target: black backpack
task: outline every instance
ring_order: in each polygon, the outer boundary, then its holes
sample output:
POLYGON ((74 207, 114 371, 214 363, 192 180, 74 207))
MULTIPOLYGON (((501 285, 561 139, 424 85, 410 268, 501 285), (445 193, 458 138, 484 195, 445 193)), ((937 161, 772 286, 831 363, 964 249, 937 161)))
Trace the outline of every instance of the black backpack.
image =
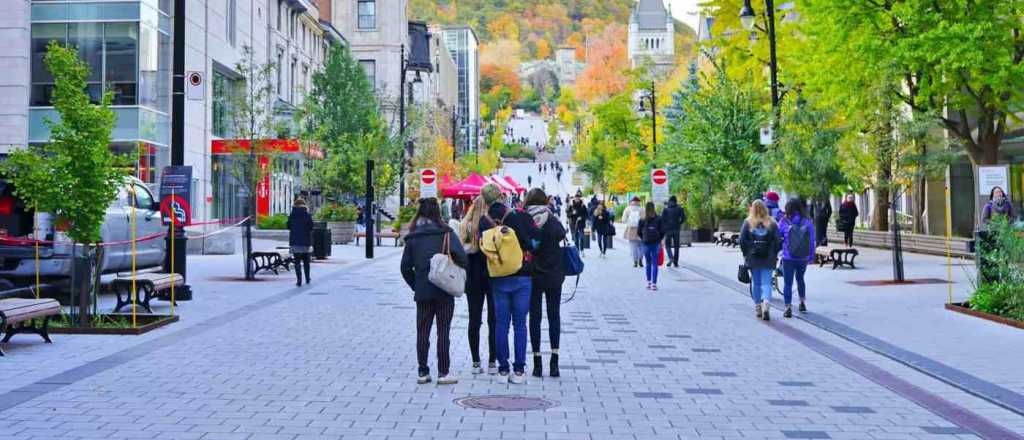
POLYGON ((750 234, 752 239, 751 255, 756 258, 765 258, 771 255, 773 248, 773 243, 770 230, 760 223, 758 226, 750 230, 750 234))
POLYGON ((792 223, 788 231, 787 250, 790 258, 799 259, 807 258, 810 254, 810 242, 811 240, 809 228, 805 220, 801 219, 798 223, 792 223))
POLYGON ((644 228, 642 232, 643 236, 643 243, 650 244, 658 243, 661 239, 661 232, 658 227, 659 225, 659 218, 645 219, 644 228))

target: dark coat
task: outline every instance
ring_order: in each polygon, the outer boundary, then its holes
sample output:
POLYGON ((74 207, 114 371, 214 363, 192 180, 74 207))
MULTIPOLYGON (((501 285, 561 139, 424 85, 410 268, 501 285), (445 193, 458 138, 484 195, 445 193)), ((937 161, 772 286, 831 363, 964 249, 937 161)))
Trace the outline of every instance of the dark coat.
POLYGON ((307 208, 303 207, 293 207, 287 221, 287 227, 289 231, 289 246, 312 246, 312 238, 313 220, 307 208))
POLYGON ((589 215, 586 207, 581 203, 574 203, 568 208, 567 214, 570 224, 570 228, 582 230, 589 215))
POLYGON ((816 226, 820 229, 824 229, 823 227, 827 225, 833 213, 830 201, 822 201, 820 200, 814 203, 812 215, 816 226))
POLYGON ((612 222, 613 220, 613 213, 606 209, 603 214, 598 215, 595 211, 593 223, 594 230, 597 234, 604 235, 610 235, 614 229, 612 222))
POLYGON ((767 256, 757 257, 753 255, 754 240, 749 223, 745 220, 741 227, 739 242, 740 248, 745 260, 745 264, 752 269, 774 269, 777 265, 778 254, 781 249, 782 243, 781 237, 777 224, 773 222, 769 225, 767 225, 768 233, 766 240, 770 242, 770 249, 767 256))
POLYGON ((566 238, 566 230, 556 217, 552 216, 539 228, 539 242, 533 254, 533 278, 541 280, 561 284, 564 279, 564 270, 562 259, 561 242, 566 238))
POLYGON ((663 230, 666 235, 677 234, 680 232, 682 226, 686 221, 686 217, 685 210, 676 203, 669 202, 663 210, 661 215, 663 230))
MULTIPOLYGON (((481 234, 487 230, 495 227, 499 223, 509 227, 515 232, 521 248, 525 255, 534 252, 540 238, 540 231, 535 225, 532 216, 522 211, 514 210, 506 218, 505 215, 509 208, 500 203, 493 203, 488 210, 488 215, 480 218, 479 230, 481 234)), ((531 276, 532 268, 528 257, 519 272, 511 276, 531 276)))
POLYGON ((467 256, 455 232, 447 226, 427 222, 416 226, 415 230, 405 237, 405 246, 401 263, 401 272, 406 283, 414 292, 415 301, 428 301, 449 298, 449 294, 432 283, 428 279, 430 268, 430 260, 434 255, 442 252, 443 239, 447 232, 452 259, 458 266, 466 268, 468 264, 467 256))
POLYGON ((644 244, 652 244, 659 243, 664 238, 665 234, 662 221, 660 216, 655 216, 654 218, 649 220, 645 219, 640 220, 638 226, 638 234, 644 244), (657 233, 648 233, 646 226, 649 221, 656 226, 657 233))
POLYGON ((841 205, 839 209, 837 225, 837 229, 845 231, 853 230, 855 225, 855 220, 859 215, 859 211, 855 203, 844 201, 841 205))

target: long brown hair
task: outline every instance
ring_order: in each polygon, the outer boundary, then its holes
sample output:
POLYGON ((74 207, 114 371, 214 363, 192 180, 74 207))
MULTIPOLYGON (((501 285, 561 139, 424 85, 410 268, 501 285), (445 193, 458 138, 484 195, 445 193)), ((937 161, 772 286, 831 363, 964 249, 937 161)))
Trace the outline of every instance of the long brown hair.
POLYGON ((444 227, 439 204, 436 198, 427 198, 419 200, 417 211, 410 224, 409 229, 410 233, 415 231, 420 220, 425 219, 431 221, 439 226, 444 227))
POLYGON ((654 219, 657 215, 655 204, 652 202, 647 202, 645 208, 644 220, 649 220, 654 219))
POLYGON ((465 216, 461 221, 459 234, 462 243, 468 245, 473 248, 479 247, 479 224, 480 220, 485 214, 488 208, 482 196, 477 196, 469 207, 465 216))

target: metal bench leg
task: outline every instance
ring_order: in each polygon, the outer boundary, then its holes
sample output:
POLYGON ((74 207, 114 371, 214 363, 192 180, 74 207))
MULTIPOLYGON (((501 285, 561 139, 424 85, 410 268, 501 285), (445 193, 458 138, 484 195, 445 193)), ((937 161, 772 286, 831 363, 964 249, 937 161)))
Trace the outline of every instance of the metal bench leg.
POLYGON ((40 334, 46 343, 52 344, 52 340, 51 340, 48 332, 50 320, 51 320, 51 316, 48 315, 43 318, 43 322, 40 334))
POLYGON ((145 292, 143 301, 141 304, 147 311, 150 314, 154 313, 151 308, 150 303, 154 296, 154 288, 150 287, 142 287, 145 292))
POLYGON ((113 310, 114 313, 118 313, 123 307, 131 304, 131 292, 124 292, 127 297, 127 301, 122 299, 122 292, 123 288, 114 288, 117 300, 117 304, 113 310))

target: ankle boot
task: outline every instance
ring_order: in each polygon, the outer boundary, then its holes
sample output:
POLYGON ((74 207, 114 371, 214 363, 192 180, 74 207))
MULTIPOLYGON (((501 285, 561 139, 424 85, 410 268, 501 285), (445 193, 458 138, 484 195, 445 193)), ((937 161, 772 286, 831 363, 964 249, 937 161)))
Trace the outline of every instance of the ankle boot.
POLYGON ((539 355, 533 355, 533 370, 532 375, 535 377, 543 377, 542 368, 542 357, 539 355))
POLYGON ((550 377, 560 377, 560 373, 558 364, 559 360, 559 355, 556 353, 552 353, 550 361, 550 374, 549 372, 550 377))

